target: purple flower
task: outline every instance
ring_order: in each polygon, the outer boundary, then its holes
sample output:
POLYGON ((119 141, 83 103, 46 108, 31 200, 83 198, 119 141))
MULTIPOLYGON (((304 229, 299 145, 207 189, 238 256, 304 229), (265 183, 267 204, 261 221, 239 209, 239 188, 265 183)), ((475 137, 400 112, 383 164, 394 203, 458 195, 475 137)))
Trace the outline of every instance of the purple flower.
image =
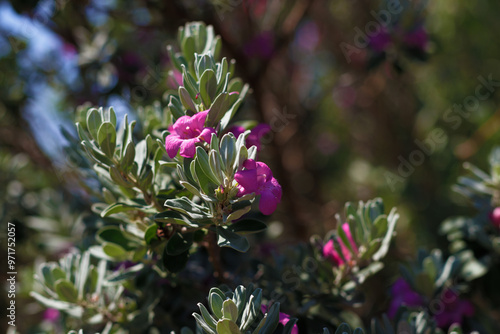
POLYGON ((273 176, 271 169, 264 163, 255 161, 251 159, 247 159, 243 164, 244 170, 238 171, 235 175, 235 179, 238 183, 238 196, 240 197, 247 194, 254 193, 260 196, 259 209, 263 214, 268 215, 272 214, 281 200, 282 194, 281 186, 273 176))
POLYGON ((400 306, 404 305, 410 307, 420 307, 424 305, 424 301, 422 297, 416 292, 412 290, 411 286, 402 278, 398 278, 391 288, 391 293, 393 297, 390 304, 388 312, 388 315, 391 319, 395 316, 400 306))
POLYGON ((384 28, 382 28, 377 34, 371 37, 369 43, 372 49, 373 49, 377 52, 381 52, 385 51, 388 46, 392 43, 391 36, 388 31, 384 28))
POLYGON ((269 59, 273 55, 274 49, 274 37, 273 32, 269 31, 264 31, 257 35, 244 45, 243 50, 246 55, 250 58, 255 57, 263 59, 269 59))
POLYGON ((471 317, 474 313, 474 308, 471 302, 466 300, 462 300, 458 298, 458 294, 451 289, 447 289, 441 294, 439 303, 433 305, 435 309, 434 312, 434 317, 436 321, 438 327, 442 328, 446 328, 455 323, 461 324, 463 317, 471 317))
MULTIPOLYGON (((256 145, 258 151, 262 150, 261 149, 261 138, 268 133, 271 129, 269 125, 265 124, 259 124, 251 129, 250 133, 246 139, 246 147, 249 148, 256 145)), ((233 133, 236 138, 241 134, 247 130, 242 126, 238 126, 236 125, 231 127, 228 131, 233 133)))
POLYGON ((497 207, 491 211, 489 215, 490 220, 493 225, 498 228, 500 228, 500 207, 497 207))
MULTIPOLYGON (((279 315, 279 323, 281 323, 284 327, 290 320, 290 315, 283 313, 280 312, 279 315)), ((292 329, 291 334, 298 334, 298 327, 295 323, 292 329)), ((264 305, 261 305, 261 310, 264 315, 267 311, 268 307, 264 305)))
POLYGON ((53 308, 49 308, 47 309, 46 309, 43 315, 43 319, 47 321, 52 323, 56 322, 59 318, 60 314, 59 310, 53 308))
POLYGON ((179 117, 175 123, 169 129, 171 134, 166 137, 165 142, 166 150, 170 158, 174 158, 179 150, 180 148, 180 155, 186 158, 193 158, 195 154, 195 146, 196 144, 204 141, 210 144, 211 138, 211 134, 215 133, 215 129, 204 127, 208 112, 208 110, 200 112, 191 117, 189 116, 185 116, 179 117))
POLYGON ((423 51, 426 48, 428 40, 428 36, 426 31, 424 27, 420 26, 415 29, 411 31, 406 34, 405 35, 403 39, 405 44, 411 48, 415 48, 423 51))
MULTIPOLYGON (((334 246, 334 242, 331 238, 323 247, 323 256, 339 266, 344 264, 345 262, 337 251, 334 246)), ((350 251, 340 238, 336 237, 335 240, 339 244, 344 258, 348 263, 352 259, 352 255, 350 251)), ((358 250, 356 245, 353 239, 348 223, 343 223, 342 228, 346 234, 352 248, 357 255, 358 250)))

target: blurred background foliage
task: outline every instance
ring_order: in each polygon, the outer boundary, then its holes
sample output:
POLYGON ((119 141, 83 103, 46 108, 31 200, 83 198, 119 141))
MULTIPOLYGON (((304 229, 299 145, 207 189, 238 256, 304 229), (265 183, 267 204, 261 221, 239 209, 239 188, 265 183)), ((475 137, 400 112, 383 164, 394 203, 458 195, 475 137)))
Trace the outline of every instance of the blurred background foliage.
POLYGON ((474 209, 450 189, 462 172, 462 162, 469 161, 488 171, 488 154, 499 139, 500 119, 498 86, 492 85, 489 96, 462 115, 453 110, 455 104, 465 104, 478 94, 477 87, 490 77, 500 82, 500 47, 498 43, 500 2, 489 0, 478 2, 446 0, 435 2, 401 0, 402 12, 392 16, 390 24, 407 31, 423 26, 426 32, 425 47, 417 53, 395 40, 381 52, 370 43, 357 48, 356 41, 368 22, 377 22, 373 14, 389 8, 390 2, 379 1, 273 0, 200 0, 178 1, 132 0, 43 0, 0 2, 0 171, 2 201, 0 212, 2 225, 8 221, 17 222, 17 266, 26 268, 20 280, 20 316, 38 316, 20 324, 20 333, 41 323, 41 308, 28 299, 34 262, 55 259, 76 241, 92 239, 92 229, 100 223, 90 214, 91 194, 82 187, 92 187, 92 180, 75 172, 63 148, 68 144, 61 134, 61 127, 76 137, 73 122, 77 106, 86 103, 97 106, 113 106, 120 119, 126 114, 133 119, 143 111, 142 107, 156 102, 166 106, 165 93, 176 88, 178 76, 170 62, 166 45, 174 44, 178 27, 189 21, 200 20, 212 25, 223 41, 222 55, 236 59, 239 76, 252 87, 252 93, 240 112, 245 117, 269 124, 273 131, 265 137, 261 159, 270 165, 284 189, 283 201, 271 219, 268 237, 278 244, 305 241, 313 234, 323 235, 335 226, 335 213, 340 212, 344 202, 383 197, 387 207, 397 206, 401 216, 395 246, 390 255, 399 260, 413 258, 417 247, 447 249, 447 241, 437 233, 439 225, 446 217, 473 213, 474 209), (414 142, 428 140, 435 129, 442 129, 441 143, 404 177, 397 174, 403 160, 409 161, 413 152, 423 149, 414 142), (346 57, 345 43, 356 48, 346 57))

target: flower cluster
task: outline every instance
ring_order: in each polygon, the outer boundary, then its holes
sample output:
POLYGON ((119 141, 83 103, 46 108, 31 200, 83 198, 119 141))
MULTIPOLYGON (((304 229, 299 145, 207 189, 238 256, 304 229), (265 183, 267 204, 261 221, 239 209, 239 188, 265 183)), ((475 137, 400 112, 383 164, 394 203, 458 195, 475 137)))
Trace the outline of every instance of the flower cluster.
MULTIPOLYGON (((333 263, 338 266, 344 265, 346 263, 344 259, 349 263, 352 259, 352 255, 348 248, 340 238, 337 237, 333 239, 330 239, 323 247, 322 251, 325 258, 329 260, 333 263), (338 253, 334 246, 334 242, 339 244, 342 252, 342 256, 338 253)), ((343 230, 344 231, 355 254, 357 254, 358 250, 356 245, 353 239, 348 222, 341 225, 343 230)))
POLYGON ((425 298, 412 289, 412 288, 403 278, 399 278, 392 286, 391 291, 393 297, 389 307, 388 315, 392 318, 396 315, 398 309, 402 305, 412 308, 420 308, 428 305, 433 314, 435 320, 438 327, 445 328, 455 323, 462 323, 463 318, 473 316, 474 310, 472 303, 466 300, 459 299, 457 293, 451 289, 447 289, 442 292, 437 300, 427 303, 425 298))
MULTIPOLYGON (((234 179, 237 183, 237 197, 241 197, 248 194, 260 195, 259 209, 263 214, 268 215, 272 214, 281 200, 282 194, 281 186, 273 176, 271 169, 264 162, 258 162, 252 159, 246 159, 234 175, 234 179)), ((165 144, 166 150, 170 158, 174 158, 178 152, 182 157, 189 158, 195 157, 197 144, 207 143, 211 143, 211 135, 217 132, 213 127, 205 127, 205 124, 209 110, 198 113, 192 116, 181 116, 177 120, 169 129, 170 133, 165 140, 165 144)), ((245 143, 246 147, 256 146, 257 150, 261 150, 261 138, 270 131, 270 127, 265 124, 260 124, 253 128, 247 137, 245 143)), ((246 131, 244 127, 240 126, 233 126, 229 131, 237 137, 246 131)))
POLYGON ((369 43, 371 48, 376 52, 381 53, 387 51, 388 48, 399 41, 405 47, 412 50, 416 50, 420 52, 425 52, 428 44, 428 33, 422 25, 417 25, 414 29, 407 31, 401 31, 398 29, 394 29, 394 31, 390 31, 386 28, 381 29, 377 34, 371 37, 369 43))
POLYGON ((273 176, 271 169, 264 162, 257 162, 251 159, 247 159, 243 164, 244 169, 235 173, 234 179, 238 182, 238 197, 253 193, 260 195, 259 210, 264 214, 269 215, 275 211, 277 204, 281 201, 282 191, 280 184, 278 182, 273 176))

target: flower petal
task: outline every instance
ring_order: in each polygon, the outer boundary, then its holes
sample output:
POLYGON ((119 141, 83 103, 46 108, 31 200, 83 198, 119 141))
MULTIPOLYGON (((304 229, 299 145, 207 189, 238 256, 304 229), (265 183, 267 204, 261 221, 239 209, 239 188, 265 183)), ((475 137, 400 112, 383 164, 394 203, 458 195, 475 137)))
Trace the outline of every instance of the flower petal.
POLYGON ((276 180, 276 184, 274 184, 271 182, 267 182, 262 192, 259 188, 261 196, 259 204, 259 209, 263 214, 268 215, 272 214, 275 211, 278 204, 281 200, 281 188, 276 180), (277 184, 279 188, 276 187, 277 184))
POLYGON ((240 171, 235 174, 234 179, 238 182, 238 186, 239 190, 238 196, 242 196, 250 193, 257 192, 257 173, 255 169, 248 170, 244 170, 240 171))
POLYGON ((212 133, 216 133, 215 129, 211 128, 204 128, 198 137, 204 140, 205 142, 210 143, 211 141, 212 133))
POLYGON ((262 176, 262 178, 265 183, 270 182, 273 177, 273 175, 271 170, 265 163, 261 162, 258 162, 256 163, 257 167, 257 172, 258 176, 262 176))
POLYGON ((178 135, 174 134, 169 134, 165 139, 165 144, 166 150, 168 154, 171 159, 175 157, 182 143, 182 140, 178 135))
POLYGON ((182 116, 178 118, 171 128, 170 132, 173 133, 173 130, 177 135, 181 136, 188 131, 187 128, 191 126, 192 121, 191 120, 192 117, 185 115, 187 116, 182 116))
POLYGON ((202 141, 198 138, 191 138, 193 139, 188 139, 182 140, 182 142, 180 146, 180 155, 186 158, 192 158, 195 156, 196 148, 195 150, 195 145, 196 143, 202 141))
POLYGON ((190 124, 191 128, 196 129, 198 129, 200 132, 205 127, 205 123, 209 110, 204 111, 200 112, 199 112, 191 117, 191 122, 190 124))

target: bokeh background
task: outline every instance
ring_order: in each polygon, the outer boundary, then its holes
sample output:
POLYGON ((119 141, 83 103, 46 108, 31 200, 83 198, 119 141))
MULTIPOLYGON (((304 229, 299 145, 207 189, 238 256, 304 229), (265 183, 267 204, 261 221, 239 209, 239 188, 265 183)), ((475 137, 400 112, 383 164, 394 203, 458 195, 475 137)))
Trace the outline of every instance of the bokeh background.
MULTIPOLYGON (((19 332, 23 333, 41 321, 40 308, 28 297, 34 265, 45 259, 54 259, 75 242, 86 238, 85 223, 89 218, 91 199, 77 181, 68 161, 61 129, 73 134, 75 111, 79 105, 113 106, 119 117, 135 118, 143 106, 155 103, 166 106, 165 93, 176 87, 176 74, 169 60, 166 45, 175 45, 177 29, 186 22, 200 20, 212 25, 223 41, 223 54, 237 61, 238 75, 252 86, 252 93, 237 117, 269 124, 273 130, 265 136, 261 159, 270 165, 284 189, 283 201, 269 221, 273 235, 282 245, 306 240, 313 234, 323 234, 335 226, 335 214, 341 211, 345 202, 382 197, 388 207, 396 205, 402 216, 392 257, 403 259, 413 256, 417 247, 446 249, 446 239, 438 234, 438 226, 446 217, 473 211, 463 199, 451 190, 466 160, 486 169, 488 153, 500 138, 499 90, 500 86, 499 2, 492 0, 476 2, 461 0, 422 1, 232 0, 103 0, 81 1, 72 0, 6 1, 0 0, 0 216, 3 227, 9 221, 17 223, 17 265, 19 269, 18 306, 19 332), (415 141, 426 142, 427 153, 415 141), (439 140, 429 144, 438 130, 439 140)), ((6 228, 1 229, 3 249, 6 228)))

